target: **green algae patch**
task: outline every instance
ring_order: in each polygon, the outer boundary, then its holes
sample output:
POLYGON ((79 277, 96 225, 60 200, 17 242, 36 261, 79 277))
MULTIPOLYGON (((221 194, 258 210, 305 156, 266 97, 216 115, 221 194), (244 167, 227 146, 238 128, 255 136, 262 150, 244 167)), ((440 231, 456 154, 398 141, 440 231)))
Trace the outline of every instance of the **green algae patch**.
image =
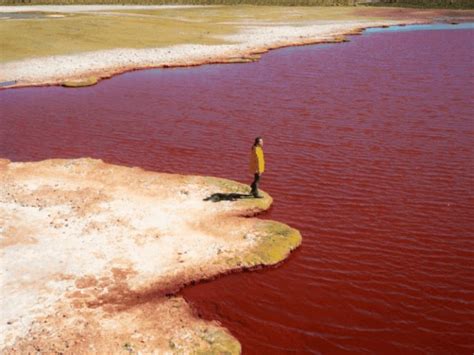
POLYGON ((302 238, 299 231, 282 223, 274 221, 263 221, 258 227, 258 231, 261 236, 256 247, 243 257, 243 264, 246 266, 255 266, 260 264, 267 265, 274 265, 286 259, 292 250, 296 249, 302 243, 302 238))
POLYGON ((206 183, 216 188, 217 186, 218 192, 227 193, 239 193, 244 194, 249 193, 250 189, 248 185, 231 180, 223 178, 208 177, 204 177, 206 183))
POLYGON ((70 80, 66 81, 61 84, 64 87, 69 87, 74 88, 81 87, 85 87, 94 85, 98 83, 98 78, 96 77, 90 77, 86 78, 77 80, 70 80))
POLYGON ((267 210, 273 202, 272 198, 269 194, 262 190, 258 190, 262 198, 254 198, 250 193, 250 187, 249 185, 222 178, 208 177, 204 177, 204 182, 215 189, 215 193, 209 197, 211 201, 218 202, 225 200, 232 200, 236 205, 236 211, 245 215, 252 215, 267 210), (213 200, 213 195, 217 197, 213 200))
POLYGON ((249 198, 245 199, 238 200, 239 208, 246 211, 245 215, 253 215, 266 210, 270 207, 273 202, 272 198, 269 194, 264 191, 260 189, 259 194, 263 197, 259 198, 254 198, 253 196, 249 196, 249 198))
MULTIPOLYGON (((269 220, 258 220, 252 233, 243 235, 242 239, 255 238, 255 246, 246 254, 229 257, 224 260, 225 264, 232 268, 243 267, 253 267, 261 265, 273 265, 282 261, 287 258, 291 251, 297 248, 302 243, 302 238, 299 231, 283 223, 269 220)), ((204 177, 205 183, 209 185, 221 195, 226 196, 237 195, 242 194, 243 196, 234 200, 236 213, 242 216, 255 215, 268 209, 274 201, 268 193, 260 190, 261 198, 255 198, 249 194, 250 188, 248 185, 226 179, 210 177, 204 177)), ((219 200, 213 202, 219 202, 219 200)))
POLYGON ((195 336, 191 344, 183 342, 184 338, 177 334, 168 340, 169 353, 176 354, 211 355, 221 355, 225 354, 232 355, 236 355, 241 354, 241 345, 237 339, 224 328, 217 326, 213 323, 208 326, 197 325, 195 329, 195 336))
POLYGON ((227 265, 231 267, 250 268, 260 266, 269 266, 277 264, 285 260, 294 249, 301 245, 302 239, 301 235, 299 231, 283 223, 267 220, 263 220, 258 225, 256 231, 258 238, 256 242, 256 246, 246 253, 241 256, 234 256, 229 258, 225 261, 227 265))
POLYGON ((230 334, 222 329, 211 329, 207 328, 200 336, 202 340, 209 344, 209 348, 205 349, 199 349, 192 352, 193 354, 200 355, 220 355, 224 354, 233 355, 241 354, 241 346, 239 342, 230 334))

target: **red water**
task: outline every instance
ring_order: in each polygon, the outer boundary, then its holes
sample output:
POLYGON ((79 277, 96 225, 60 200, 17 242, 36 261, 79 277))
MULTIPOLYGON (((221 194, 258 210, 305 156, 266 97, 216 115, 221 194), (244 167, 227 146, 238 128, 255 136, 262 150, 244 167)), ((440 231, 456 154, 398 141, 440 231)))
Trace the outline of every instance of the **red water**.
POLYGON ((472 29, 365 34, 345 44, 291 48, 270 52, 259 63, 141 71, 122 75, 89 88, 71 89, 52 87, 0 91, 0 155, 15 160, 28 161, 56 157, 97 157, 113 163, 137 165, 158 171, 215 175, 248 182, 247 155, 255 135, 264 136, 268 171, 262 177, 262 187, 273 195, 276 203, 265 218, 280 220, 301 230, 304 243, 280 268, 231 275, 183 290, 184 297, 207 319, 218 319, 241 341, 245 354, 312 353, 472 353, 474 349, 474 151, 473 62, 474 45, 472 29))

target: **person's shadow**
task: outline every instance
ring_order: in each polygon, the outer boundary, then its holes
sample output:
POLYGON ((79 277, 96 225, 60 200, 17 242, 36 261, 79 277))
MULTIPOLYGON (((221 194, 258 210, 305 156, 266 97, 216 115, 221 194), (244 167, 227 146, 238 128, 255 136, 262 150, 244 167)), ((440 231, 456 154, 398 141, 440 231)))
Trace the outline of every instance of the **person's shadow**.
POLYGON ((235 201, 240 199, 244 199, 255 198, 252 194, 232 193, 215 193, 205 198, 204 201, 220 202, 221 201, 235 201))

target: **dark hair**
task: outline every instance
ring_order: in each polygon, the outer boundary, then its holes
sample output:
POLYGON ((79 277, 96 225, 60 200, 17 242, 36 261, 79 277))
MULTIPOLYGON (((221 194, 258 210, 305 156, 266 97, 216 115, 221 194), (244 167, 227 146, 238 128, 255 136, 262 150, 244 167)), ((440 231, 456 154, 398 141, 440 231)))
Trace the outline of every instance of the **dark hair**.
POLYGON ((257 137, 256 137, 254 142, 253 147, 257 146, 259 143, 259 141, 263 138, 259 136, 257 137))

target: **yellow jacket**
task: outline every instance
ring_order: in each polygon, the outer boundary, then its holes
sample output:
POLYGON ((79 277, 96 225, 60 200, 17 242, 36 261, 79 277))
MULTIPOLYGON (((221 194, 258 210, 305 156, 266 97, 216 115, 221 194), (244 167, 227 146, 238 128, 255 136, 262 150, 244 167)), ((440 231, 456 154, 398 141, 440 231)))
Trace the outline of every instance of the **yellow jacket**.
POLYGON ((250 164, 249 168, 251 173, 253 174, 258 173, 260 174, 264 172, 265 165, 264 156, 263 150, 261 146, 253 146, 252 149, 250 160, 250 164))

